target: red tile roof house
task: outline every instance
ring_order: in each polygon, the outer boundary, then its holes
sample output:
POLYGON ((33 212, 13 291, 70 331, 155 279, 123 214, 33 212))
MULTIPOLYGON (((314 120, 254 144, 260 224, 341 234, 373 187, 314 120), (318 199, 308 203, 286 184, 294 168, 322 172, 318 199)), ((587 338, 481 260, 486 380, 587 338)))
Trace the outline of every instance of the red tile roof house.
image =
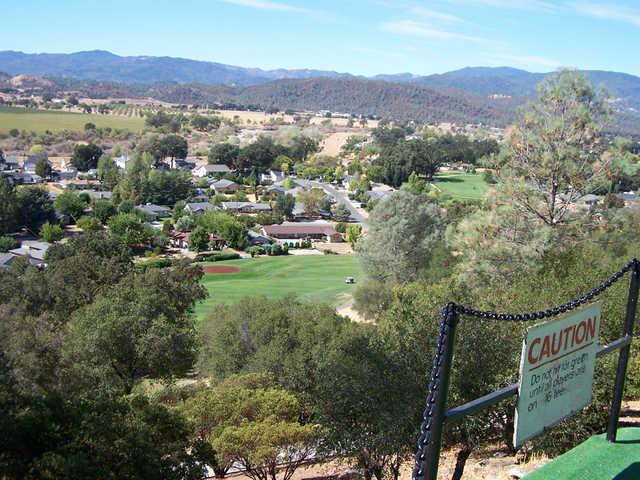
POLYGON ((343 240, 341 234, 335 230, 334 226, 319 224, 284 224, 280 225, 272 225, 264 226, 262 230, 263 234, 279 240, 291 240, 308 239, 317 241, 332 242, 340 242, 343 240))
MULTIPOLYGON (((170 243, 173 247, 188 250, 189 246, 189 240, 190 232, 173 232, 171 235, 170 243)), ((212 250, 222 250, 226 243, 224 239, 211 233, 209 235, 209 242, 212 250)))

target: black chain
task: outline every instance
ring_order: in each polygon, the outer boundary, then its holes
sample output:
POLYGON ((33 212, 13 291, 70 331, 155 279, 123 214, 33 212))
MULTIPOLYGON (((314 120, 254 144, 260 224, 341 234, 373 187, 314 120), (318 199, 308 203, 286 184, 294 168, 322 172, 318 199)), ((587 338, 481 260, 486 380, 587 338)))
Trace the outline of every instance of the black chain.
POLYGON ((543 311, 513 314, 509 313, 499 313, 488 311, 483 311, 462 305, 455 304, 455 308, 457 313, 470 315, 479 318, 500 320, 507 321, 526 321, 542 319, 552 317, 570 311, 591 300, 602 293, 616 282, 627 272, 640 263, 635 257, 617 272, 604 282, 586 294, 577 299, 565 303, 560 305, 543 311))
POLYGON ((442 372, 442 358, 447 340, 447 337, 450 332, 452 324, 455 320, 455 304, 451 301, 442 308, 440 317, 439 334, 429 385, 429 391, 425 403, 425 409, 423 415, 423 419, 417 444, 418 450, 416 456, 413 474, 413 479, 422 479, 424 475, 423 467, 425 458, 428 453, 428 448, 432 440, 432 430, 434 418, 436 411, 436 403, 442 372))
MULTIPOLYGON (((479 318, 506 321, 524 321, 537 320, 552 317, 574 309, 598 296, 614 284, 628 271, 640 268, 640 261, 634 258, 603 283, 579 298, 543 311, 513 314, 478 310, 451 302, 447 303, 441 311, 438 341, 434 358, 429 385, 429 390, 426 398, 423 419, 417 444, 417 450, 413 472, 413 480, 423 480, 425 474, 424 467, 429 462, 425 462, 433 440, 434 417, 437 405, 443 394, 440 383, 442 372, 443 354, 452 323, 456 321, 455 314, 466 314, 479 318)), ((439 418, 434 421, 441 423, 436 428, 441 428, 443 419, 439 418)))

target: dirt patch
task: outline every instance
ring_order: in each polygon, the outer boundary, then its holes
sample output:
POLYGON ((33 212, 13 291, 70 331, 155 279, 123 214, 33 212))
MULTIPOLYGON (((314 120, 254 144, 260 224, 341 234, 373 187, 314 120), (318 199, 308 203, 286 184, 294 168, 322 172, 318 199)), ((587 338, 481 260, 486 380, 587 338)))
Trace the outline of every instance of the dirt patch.
POLYGON ((226 265, 221 265, 217 266, 208 266, 203 268, 204 274, 216 274, 235 273, 239 272, 240 268, 236 266, 226 265))

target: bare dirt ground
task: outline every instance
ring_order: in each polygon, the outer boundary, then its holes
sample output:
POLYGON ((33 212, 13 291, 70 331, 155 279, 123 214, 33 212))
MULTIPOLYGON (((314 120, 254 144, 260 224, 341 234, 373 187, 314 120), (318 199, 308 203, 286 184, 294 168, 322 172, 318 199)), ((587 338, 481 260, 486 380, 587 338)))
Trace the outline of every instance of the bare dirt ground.
POLYGON ((322 252, 329 250, 333 251, 334 253, 348 255, 353 254, 353 250, 350 245, 346 242, 337 242, 333 243, 329 242, 319 242, 314 244, 314 248, 322 252))
POLYGON ((343 131, 339 132, 332 133, 325 137, 322 141, 320 145, 321 149, 319 153, 322 155, 334 156, 338 156, 342 147, 346 142, 347 138, 357 134, 353 132, 343 131))

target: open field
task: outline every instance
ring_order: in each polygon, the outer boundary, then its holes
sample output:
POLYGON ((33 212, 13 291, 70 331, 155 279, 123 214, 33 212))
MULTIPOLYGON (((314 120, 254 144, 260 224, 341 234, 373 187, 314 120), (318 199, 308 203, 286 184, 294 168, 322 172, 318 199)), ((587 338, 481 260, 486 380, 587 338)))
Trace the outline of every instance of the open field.
POLYGON ((329 303, 335 306, 345 302, 363 278, 363 274, 355 257, 346 255, 323 255, 321 256, 289 256, 265 257, 210 263, 205 264, 220 266, 226 265, 239 267, 240 271, 236 273, 208 274, 203 277, 203 284, 209 292, 209 298, 196 306, 197 321, 202 321, 214 305, 220 302, 232 302, 247 296, 255 297, 263 295, 269 297, 282 297, 293 292, 306 300, 329 303), (352 275, 356 281, 355 285, 346 284, 344 279, 352 275))
POLYGON ((107 127, 125 129, 136 131, 141 130, 145 121, 141 118, 112 115, 89 114, 21 108, 1 107, 0 112, 0 132, 7 133, 12 129, 34 131, 40 133, 47 130, 52 131, 69 130, 82 131, 85 124, 89 122, 93 123, 98 127, 107 127))
POLYGON ((477 200, 482 199, 489 186, 484 180, 480 174, 452 173, 440 173, 436 174, 432 183, 436 188, 451 195, 454 199, 463 200, 477 200))

